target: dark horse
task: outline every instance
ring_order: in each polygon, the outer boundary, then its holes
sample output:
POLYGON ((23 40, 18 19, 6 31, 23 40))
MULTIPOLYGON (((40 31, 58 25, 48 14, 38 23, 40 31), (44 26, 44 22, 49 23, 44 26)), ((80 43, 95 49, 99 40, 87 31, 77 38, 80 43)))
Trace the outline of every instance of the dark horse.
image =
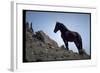
POLYGON ((61 33, 61 36, 65 44, 67 50, 69 50, 68 46, 68 42, 74 42, 76 46, 78 49, 79 54, 83 54, 82 45, 82 39, 80 35, 79 34, 79 33, 72 31, 71 31, 65 27, 62 23, 58 22, 56 22, 56 25, 54 30, 55 34, 59 29, 61 33))

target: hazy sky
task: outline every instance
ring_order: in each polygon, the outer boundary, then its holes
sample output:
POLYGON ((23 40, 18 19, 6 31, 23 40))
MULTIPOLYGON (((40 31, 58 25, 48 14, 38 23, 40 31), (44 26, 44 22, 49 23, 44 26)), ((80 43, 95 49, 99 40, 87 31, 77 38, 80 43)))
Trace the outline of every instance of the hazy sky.
MULTIPOLYGON (((83 45, 83 49, 85 49, 85 50, 89 55, 90 53, 90 14, 78 13, 62 13, 58 12, 60 13, 56 12, 41 12, 31 11, 27 11, 26 14, 26 21, 30 23, 32 22, 32 24, 34 31, 38 31, 40 30, 44 31, 48 36, 49 34, 49 37, 56 41, 58 44, 60 46, 64 44, 62 39, 61 36, 60 31, 59 31, 56 33, 53 32, 55 27, 56 21, 58 21, 62 23, 70 30, 78 32, 81 36, 82 37, 83 45)), ((78 52, 76 47, 74 43, 73 42, 69 42, 69 49, 74 51, 77 52, 78 52)))

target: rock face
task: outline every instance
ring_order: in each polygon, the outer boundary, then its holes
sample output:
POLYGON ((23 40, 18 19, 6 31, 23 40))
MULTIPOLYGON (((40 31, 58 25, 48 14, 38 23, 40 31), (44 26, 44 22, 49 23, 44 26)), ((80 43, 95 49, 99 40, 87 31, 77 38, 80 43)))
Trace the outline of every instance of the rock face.
POLYGON ((31 26, 30 28, 28 22, 26 25, 28 24, 28 30, 26 29, 25 35, 26 35, 25 39, 24 43, 25 41, 25 48, 22 49, 26 51, 23 51, 24 54, 22 55, 24 55, 23 62, 35 62, 50 61, 58 61, 63 60, 61 61, 66 60, 75 60, 86 59, 90 59, 91 57, 85 53, 83 55, 79 55, 79 54, 74 52, 71 50, 67 51, 64 46, 59 47, 58 44, 47 35, 42 31, 40 31, 34 32, 33 28, 31 26))
POLYGON ((50 39, 51 38, 42 31, 39 31, 37 32, 36 33, 37 40, 38 38, 40 40, 46 44, 48 44, 48 46, 57 47, 58 47, 58 45, 54 40, 50 39))

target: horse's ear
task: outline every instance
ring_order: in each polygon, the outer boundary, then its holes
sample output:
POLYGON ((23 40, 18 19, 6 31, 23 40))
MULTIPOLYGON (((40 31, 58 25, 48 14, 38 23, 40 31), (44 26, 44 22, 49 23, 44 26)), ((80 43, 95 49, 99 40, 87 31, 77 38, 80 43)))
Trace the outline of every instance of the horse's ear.
POLYGON ((56 20, 56 25, 58 23, 56 20))
POLYGON ((57 24, 61 22, 56 21, 56 25, 57 24))
POLYGON ((56 22, 57 26, 60 26, 60 22, 56 21, 58 22, 56 22))

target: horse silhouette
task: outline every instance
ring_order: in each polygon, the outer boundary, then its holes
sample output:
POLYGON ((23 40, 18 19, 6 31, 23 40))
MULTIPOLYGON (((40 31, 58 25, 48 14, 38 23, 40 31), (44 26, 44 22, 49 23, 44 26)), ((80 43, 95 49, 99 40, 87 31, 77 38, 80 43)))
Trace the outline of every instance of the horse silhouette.
POLYGON ((68 46, 68 42, 74 42, 78 50, 79 54, 83 54, 82 43, 82 39, 79 33, 77 32, 72 31, 70 30, 66 27, 65 26, 63 23, 57 22, 56 21, 56 25, 54 31, 55 33, 60 30, 61 34, 61 36, 65 44, 67 50, 69 50, 68 46))

